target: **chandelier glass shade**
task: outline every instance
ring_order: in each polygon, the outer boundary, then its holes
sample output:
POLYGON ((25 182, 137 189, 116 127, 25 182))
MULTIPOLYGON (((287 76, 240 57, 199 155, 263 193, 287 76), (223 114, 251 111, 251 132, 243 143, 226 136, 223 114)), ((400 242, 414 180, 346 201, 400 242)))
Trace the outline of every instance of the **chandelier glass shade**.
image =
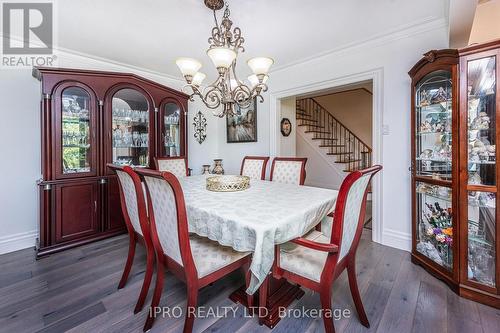
POLYGON ((187 83, 186 88, 191 90, 190 100, 194 102, 194 97, 198 96, 206 106, 212 109, 217 109, 222 106, 221 110, 213 113, 218 117, 231 116, 235 114, 235 106, 242 108, 249 107, 254 99, 258 98, 263 101, 262 92, 267 91, 268 72, 274 61, 267 57, 255 57, 246 62, 254 74, 248 77, 248 84, 238 79, 236 72, 236 66, 238 54, 244 51, 244 40, 238 27, 232 28, 233 22, 229 19, 230 13, 227 3, 220 25, 217 19, 216 10, 221 9, 224 4, 222 0, 205 0, 205 4, 213 11, 215 25, 212 29, 211 36, 208 40, 209 44, 207 55, 217 70, 218 76, 214 82, 202 89, 202 83, 206 75, 200 71, 202 64, 193 58, 177 58, 176 63, 187 83))

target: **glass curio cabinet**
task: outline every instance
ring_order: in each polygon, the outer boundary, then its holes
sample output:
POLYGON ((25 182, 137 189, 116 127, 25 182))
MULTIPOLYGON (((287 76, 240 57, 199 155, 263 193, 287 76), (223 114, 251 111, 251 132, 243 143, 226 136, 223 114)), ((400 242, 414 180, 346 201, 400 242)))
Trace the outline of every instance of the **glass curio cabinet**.
POLYGON ((457 174, 458 166, 458 138, 455 131, 458 123, 457 80, 458 62, 457 51, 445 50, 427 53, 424 59, 415 66, 410 73, 413 81, 412 90, 412 164, 410 169, 412 174, 413 228, 413 259, 430 267, 442 278, 451 282, 456 279, 458 260, 458 243, 455 232, 457 224, 457 196, 456 189, 458 182, 457 174))
POLYGON ((497 223, 498 211, 499 168, 496 162, 496 147, 499 143, 500 125, 496 120, 500 115, 500 100, 498 81, 500 74, 500 40, 456 50, 429 51, 409 72, 412 79, 412 170, 413 232, 412 261, 423 266, 432 274, 448 283, 453 290, 463 296, 495 307, 500 308, 500 272, 498 259, 500 230, 497 223))

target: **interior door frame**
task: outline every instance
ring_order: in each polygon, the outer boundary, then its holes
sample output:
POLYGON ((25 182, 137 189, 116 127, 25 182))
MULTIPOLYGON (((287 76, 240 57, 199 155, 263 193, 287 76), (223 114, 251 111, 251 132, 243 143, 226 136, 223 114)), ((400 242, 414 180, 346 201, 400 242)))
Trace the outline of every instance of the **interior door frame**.
MULTIPOLYGON (((270 119, 269 123, 270 139, 270 156, 275 157, 280 155, 280 133, 279 128, 281 109, 281 99, 315 92, 330 89, 363 81, 371 80, 373 84, 372 111, 372 132, 373 152, 372 163, 383 165, 383 157, 382 150, 383 134, 382 130, 383 126, 383 68, 376 68, 371 70, 329 80, 322 81, 310 84, 306 84, 292 88, 270 93, 269 99, 270 103, 270 119)), ((383 228, 382 209, 383 205, 382 196, 383 172, 372 179, 372 241, 382 244, 384 227, 383 228)))

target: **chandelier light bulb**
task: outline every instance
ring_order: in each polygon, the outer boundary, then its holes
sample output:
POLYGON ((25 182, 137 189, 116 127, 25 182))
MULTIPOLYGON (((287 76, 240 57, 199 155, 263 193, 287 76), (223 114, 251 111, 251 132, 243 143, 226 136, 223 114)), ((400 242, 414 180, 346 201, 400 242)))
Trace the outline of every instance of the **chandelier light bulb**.
POLYGON ((245 83, 238 78, 236 69, 238 53, 246 51, 243 45, 245 40, 239 27, 234 27, 230 17, 230 11, 228 5, 221 0, 205 0, 205 5, 213 12, 215 25, 211 30, 211 35, 208 41, 209 47, 206 53, 218 71, 218 77, 211 83, 206 85, 207 89, 202 89, 201 85, 206 75, 200 72, 201 64, 197 60, 189 58, 179 58, 176 62, 192 92, 189 97, 191 101, 197 95, 209 109, 220 109, 214 115, 220 117, 235 115, 236 107, 244 108, 257 98, 263 101, 262 93, 267 90, 268 71, 275 60, 265 57, 257 57, 247 61, 254 74, 248 77, 249 82, 245 83), (226 6, 221 19, 219 24, 215 10, 220 9, 226 6))
POLYGON ((206 75, 204 73, 198 72, 193 76, 192 83, 192 84, 196 86, 200 86, 205 78, 206 78, 206 75))
POLYGON ((274 62, 274 60, 270 58, 264 57, 254 57, 256 58, 248 59, 247 63, 255 75, 259 76, 260 75, 267 75, 271 66, 274 62))
POLYGON ((237 55, 235 51, 231 49, 224 47, 215 47, 208 49, 207 54, 210 58, 217 69, 221 68, 225 69, 229 68, 235 59, 237 55))
POLYGON ((187 58, 183 57, 184 58, 177 58, 176 63, 184 77, 187 77, 192 78, 198 71, 202 66, 200 62, 196 60, 191 58, 187 58))
POLYGON ((249 76, 248 75, 248 79, 250 83, 252 88, 259 84, 260 83, 266 83, 269 77, 268 75, 264 75, 262 79, 262 82, 260 82, 258 76, 254 74, 249 76))

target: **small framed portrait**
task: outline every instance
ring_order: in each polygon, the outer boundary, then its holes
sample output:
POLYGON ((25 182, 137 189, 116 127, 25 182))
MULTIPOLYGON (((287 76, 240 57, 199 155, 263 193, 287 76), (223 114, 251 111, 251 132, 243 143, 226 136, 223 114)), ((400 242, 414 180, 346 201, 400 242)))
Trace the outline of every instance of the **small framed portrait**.
POLYGON ((292 130, 292 126, 291 122, 288 118, 284 118, 281 120, 281 124, 280 126, 281 132, 284 137, 288 137, 290 134, 292 130))
POLYGON ((242 108, 235 104, 235 116, 226 116, 227 138, 227 143, 257 142, 257 105, 255 98, 250 105, 246 108, 242 108))

